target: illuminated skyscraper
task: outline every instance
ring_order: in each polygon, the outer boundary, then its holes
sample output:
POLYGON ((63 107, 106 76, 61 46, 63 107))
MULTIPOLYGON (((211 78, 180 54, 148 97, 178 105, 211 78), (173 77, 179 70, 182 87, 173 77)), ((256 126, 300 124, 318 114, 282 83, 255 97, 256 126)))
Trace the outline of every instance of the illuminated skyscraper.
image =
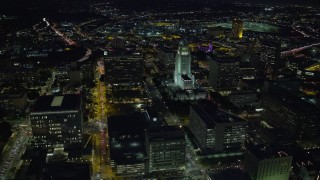
POLYGON ((232 21, 232 34, 234 38, 240 38, 240 40, 243 36, 243 21, 241 20, 236 19, 232 21))
POLYGON ((194 85, 194 77, 191 73, 191 56, 187 41, 185 40, 181 40, 179 43, 178 51, 177 51, 175 64, 174 81, 175 85, 180 87, 182 89, 193 89, 194 85))

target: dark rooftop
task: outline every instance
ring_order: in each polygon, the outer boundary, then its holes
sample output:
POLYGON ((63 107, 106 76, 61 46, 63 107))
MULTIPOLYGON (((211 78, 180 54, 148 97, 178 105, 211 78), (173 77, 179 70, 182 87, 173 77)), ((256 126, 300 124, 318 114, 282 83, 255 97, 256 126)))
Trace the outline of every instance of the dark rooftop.
POLYGON ((245 121, 239 118, 225 112, 218 110, 216 106, 211 104, 205 103, 207 104, 201 104, 193 105, 191 106, 204 121, 207 125, 209 127, 215 127, 215 124, 218 123, 224 123, 241 122, 245 122, 245 121))
POLYGON ((79 164, 77 163, 64 162, 60 162, 58 163, 49 163, 47 166, 47 170, 46 174, 48 178, 52 179, 67 180, 80 180, 78 179, 85 180, 89 180, 91 179, 90 170, 90 165, 86 163, 79 164))
POLYGON ((136 112, 129 115, 116 116, 112 116, 108 118, 108 125, 109 129, 108 130, 112 137, 113 134, 139 134, 143 133, 145 128, 147 128, 148 124, 146 119, 143 114, 139 112, 136 112))
POLYGON ((159 139, 166 140, 180 139, 184 139, 185 138, 184 133, 184 131, 180 128, 176 126, 160 126, 162 127, 152 128, 147 130, 148 139, 150 140, 150 141, 159 139))
POLYGON ((0 87, 0 99, 9 99, 20 98, 24 96, 25 92, 25 90, 21 88, 9 87, 0 87))
POLYGON ((157 47, 163 51, 163 52, 168 53, 175 53, 175 51, 174 50, 164 46, 161 45, 157 47))
POLYGON ((31 110, 31 112, 35 112, 54 111, 60 111, 77 110, 80 108, 81 100, 80 95, 70 94, 66 95, 58 96, 48 95, 50 96, 40 96, 35 102, 31 110))
POLYGON ((110 158, 115 161, 116 165, 127 164, 133 164, 140 163, 144 162, 144 161, 146 154, 143 138, 139 137, 138 138, 134 137, 125 137, 121 139, 119 137, 118 139, 114 138, 110 139, 110 158))
POLYGON ((291 93, 291 91, 290 90, 280 86, 276 84, 272 84, 270 88, 268 93, 266 94, 268 95, 276 99, 277 99, 284 104, 286 104, 288 108, 289 108, 294 112, 301 113, 299 114, 310 113, 320 113, 316 106, 291 93))
POLYGON ((213 180, 233 180, 235 179, 240 180, 250 180, 250 179, 247 174, 246 174, 240 169, 227 169, 220 171, 213 174, 209 174, 210 179, 213 180))
POLYGON ((215 61, 219 63, 235 63, 240 62, 240 57, 224 56, 215 56, 214 58, 213 56, 213 61, 215 61))
POLYGON ((248 144, 246 147, 248 151, 252 153, 256 158, 260 160, 274 158, 288 157, 288 154, 282 150, 281 149, 277 149, 274 147, 273 147, 266 145, 260 144, 262 145, 256 145, 248 144))

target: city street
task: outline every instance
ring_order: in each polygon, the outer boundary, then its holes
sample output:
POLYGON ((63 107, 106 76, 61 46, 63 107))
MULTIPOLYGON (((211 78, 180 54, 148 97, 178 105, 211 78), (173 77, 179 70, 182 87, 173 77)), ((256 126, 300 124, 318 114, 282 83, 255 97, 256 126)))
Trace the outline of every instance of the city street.
POLYGON ((93 143, 92 158, 93 174, 94 178, 99 179, 110 179, 114 178, 114 176, 111 169, 110 162, 108 143, 109 143, 108 137, 107 116, 108 106, 107 108, 106 89, 104 82, 100 79, 104 73, 104 65, 103 60, 99 59, 97 63, 96 74, 96 83, 97 81, 96 87, 93 92, 94 94, 94 105, 93 107, 95 111, 95 117, 91 123, 97 125, 99 128, 99 132, 92 132, 93 143))

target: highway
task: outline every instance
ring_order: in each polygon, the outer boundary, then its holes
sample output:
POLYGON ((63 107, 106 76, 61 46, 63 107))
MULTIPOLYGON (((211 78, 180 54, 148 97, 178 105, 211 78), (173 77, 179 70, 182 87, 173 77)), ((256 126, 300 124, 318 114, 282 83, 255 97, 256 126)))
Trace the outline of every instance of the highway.
MULTIPOLYGON (((47 27, 50 27, 64 42, 68 45, 77 45, 77 43, 64 35, 61 31, 56 28, 56 25, 52 25, 46 18, 43 18, 43 20, 47 25, 47 27)), ((78 60, 78 62, 82 62, 88 59, 92 53, 92 50, 88 48, 86 48, 86 50, 85 55, 78 60)), ((38 25, 33 26, 34 29, 36 30, 36 26, 38 25)))
MULTIPOLYGON (((300 47, 286 51, 281 52, 281 57, 286 57, 286 56, 294 54, 304 50, 315 46, 319 46, 320 44, 320 43, 316 43, 312 44, 300 47)), ((319 38, 312 36, 309 35, 303 31, 302 31, 297 28, 299 27, 294 24, 291 26, 293 30, 299 33, 305 37, 306 38, 319 39, 319 38)))
POLYGON ((22 156, 26 149, 26 147, 28 143, 31 138, 31 129, 26 126, 20 126, 18 132, 15 133, 13 139, 12 145, 10 147, 6 147, 6 149, 10 149, 8 153, 3 154, 3 160, 1 164, 0 165, 0 180, 13 179, 15 175, 15 171, 20 168, 16 166, 20 160, 21 155, 22 156))
POLYGON ((308 49, 315 46, 319 46, 320 44, 320 43, 313 43, 315 44, 311 44, 306 46, 301 47, 286 51, 281 52, 281 57, 285 57, 289 55, 291 55, 297 53, 306 49, 308 49))

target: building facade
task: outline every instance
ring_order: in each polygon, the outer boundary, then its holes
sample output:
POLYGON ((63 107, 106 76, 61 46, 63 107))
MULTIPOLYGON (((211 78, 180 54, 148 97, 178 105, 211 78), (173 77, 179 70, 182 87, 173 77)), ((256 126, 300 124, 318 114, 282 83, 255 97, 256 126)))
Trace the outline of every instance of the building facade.
POLYGON ((157 48, 157 54, 159 61, 161 65, 165 70, 166 74, 167 72, 168 74, 173 72, 175 68, 175 52, 169 48, 163 47, 164 46, 157 48))
POLYGON ((12 111, 12 112, 17 111, 24 111, 27 106, 27 95, 25 90, 11 87, 2 87, 0 93, 0 109, 7 112, 12 111))
POLYGON ((212 88, 220 92, 227 91, 236 90, 238 86, 239 82, 239 63, 240 59, 237 57, 215 57, 212 59, 210 59, 209 64, 209 69, 210 67, 209 74, 209 83, 212 88))
POLYGON ((247 147, 247 150, 245 154, 244 167, 245 172, 247 172, 251 179, 254 180, 285 180, 289 179, 290 172, 291 170, 292 156, 288 156, 285 152, 281 151, 275 151, 267 147, 247 147))
POLYGON ((148 129, 145 134, 146 140, 146 150, 148 158, 148 172, 151 173, 155 171, 164 171, 181 170, 185 166, 186 148, 186 142, 184 133, 182 129, 178 127, 172 126, 161 126, 163 127, 148 129))
POLYGON ((105 73, 106 79, 105 77, 106 85, 109 86, 142 86, 143 80, 143 58, 141 54, 127 54, 123 55, 111 55, 105 56, 105 73))
POLYGON ((244 143, 246 135, 247 125, 246 121, 221 111, 217 109, 214 105, 210 104, 199 104, 197 105, 192 105, 190 108, 190 119, 189 128, 195 137, 201 149, 205 151, 213 151, 217 152, 229 149, 237 149, 241 148, 244 143))
POLYGON ((314 105, 307 102, 298 97, 295 96, 283 89, 279 87, 271 87, 270 90, 262 95, 262 106, 264 110, 262 116, 268 123, 275 127, 280 127, 285 129, 291 134, 294 139, 298 140, 302 140, 313 139, 318 138, 320 130, 319 124, 320 118, 320 112, 314 105))
POLYGON ((107 90, 107 94, 109 102, 114 103, 150 103, 151 99, 149 98, 144 90, 144 84, 143 86, 144 78, 144 73, 143 58, 142 54, 138 53, 130 53, 128 54, 113 54, 105 56, 105 79, 107 90))
POLYGON ((51 148, 58 144, 63 144, 66 146, 80 145, 82 142, 82 131, 83 133, 82 124, 83 118, 81 101, 81 97, 78 95, 69 94, 71 95, 55 96, 42 96, 37 99, 33 106, 30 110, 29 118, 31 122, 32 131, 33 135, 33 143, 34 147, 51 148))
POLYGON ((258 62, 257 67, 257 74, 258 78, 263 79, 268 79, 275 80, 279 74, 280 63, 281 57, 281 45, 279 42, 267 41, 266 41, 261 43, 260 61, 258 62))

